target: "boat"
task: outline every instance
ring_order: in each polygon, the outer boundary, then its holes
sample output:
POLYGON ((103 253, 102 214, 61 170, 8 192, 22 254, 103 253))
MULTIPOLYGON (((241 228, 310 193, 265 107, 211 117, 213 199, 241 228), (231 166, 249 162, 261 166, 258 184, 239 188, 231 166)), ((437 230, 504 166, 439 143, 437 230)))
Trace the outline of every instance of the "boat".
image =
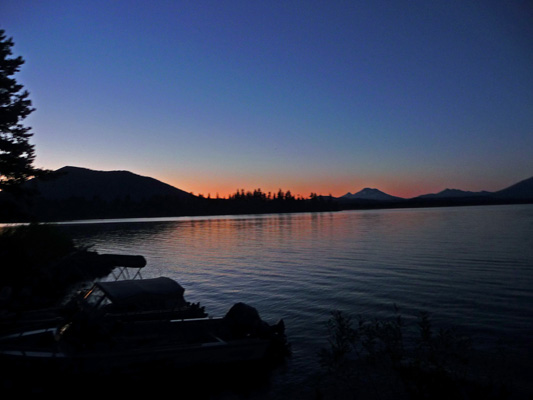
POLYGON ((190 370, 196 368, 218 368, 224 365, 245 365, 251 363, 268 363, 280 361, 290 354, 283 319, 271 325, 261 319, 257 310, 248 304, 235 303, 223 317, 210 317, 199 303, 191 303, 185 300, 183 287, 170 277, 142 278, 139 271, 146 263, 141 258, 120 258, 112 261, 123 265, 111 279, 96 282, 88 289, 82 290, 50 318, 37 318, 27 323, 15 324, 11 329, 0 332, 0 368, 10 372, 15 378, 27 376, 28 371, 35 371, 34 376, 45 374, 54 376, 123 375, 172 369, 190 370), (131 274, 133 266, 139 270, 131 274))
POLYGON ((119 280, 104 282, 97 282, 88 290, 82 292, 64 307, 69 310, 68 314, 72 316, 78 313, 86 314, 90 313, 106 319, 128 320, 171 319, 183 319, 207 317, 205 310, 199 303, 192 303, 185 300, 184 295, 185 290, 179 283, 169 277, 157 277, 159 278, 119 280))
POLYGON ((280 359, 288 355, 288 347, 283 320, 271 326, 261 319, 256 309, 244 303, 235 303, 223 318, 203 318, 175 319, 164 318, 154 319, 115 319, 103 318, 93 313, 81 314, 61 326, 14 332, 0 337, 0 364, 25 371, 35 368, 41 371, 53 371, 60 374, 67 374, 74 371, 78 374, 117 374, 134 373, 157 367, 184 369, 198 367, 208 367, 280 359))
POLYGON ((108 318, 122 319, 195 318, 207 317, 205 310, 199 303, 192 303, 185 300, 184 295, 185 290, 180 284, 166 277, 147 279, 143 278, 141 271, 146 267, 146 260, 143 256, 137 255, 102 254, 91 258, 94 269, 106 270, 110 273, 102 280, 94 282, 87 288, 83 288, 65 300, 64 304, 43 309, 30 310, 3 317, 0 321, 0 332, 19 331, 23 329, 29 330, 44 329, 66 322, 75 314, 80 312, 104 315, 108 318))

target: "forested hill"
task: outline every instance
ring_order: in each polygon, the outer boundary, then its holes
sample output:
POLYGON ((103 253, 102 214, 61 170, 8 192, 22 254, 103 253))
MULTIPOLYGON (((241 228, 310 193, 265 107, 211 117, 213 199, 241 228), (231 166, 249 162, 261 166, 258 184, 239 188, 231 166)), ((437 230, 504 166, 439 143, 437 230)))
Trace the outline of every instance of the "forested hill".
POLYGON ((289 192, 285 193, 281 191, 272 196, 257 190, 253 192, 239 192, 227 199, 214 199, 196 196, 152 178, 142 176, 126 171, 96 171, 84 168, 72 167, 64 167, 54 172, 45 179, 39 178, 30 180, 23 187, 31 194, 23 198, 16 198, 0 193, 0 222, 55 221, 120 218, 139 218, 208 215, 289 212, 337 210, 336 206, 332 201, 316 196, 310 199, 295 198, 289 192))
POLYGON ((26 184, 27 188, 38 193, 38 195, 50 200, 62 200, 70 198, 76 198, 88 200, 98 199, 108 201, 113 201, 117 199, 136 201, 140 201, 152 198, 156 196, 170 196, 185 199, 193 195, 150 177, 141 176, 128 171, 99 171, 83 168, 68 166, 55 171, 52 176, 45 180, 41 179, 32 179, 26 184))

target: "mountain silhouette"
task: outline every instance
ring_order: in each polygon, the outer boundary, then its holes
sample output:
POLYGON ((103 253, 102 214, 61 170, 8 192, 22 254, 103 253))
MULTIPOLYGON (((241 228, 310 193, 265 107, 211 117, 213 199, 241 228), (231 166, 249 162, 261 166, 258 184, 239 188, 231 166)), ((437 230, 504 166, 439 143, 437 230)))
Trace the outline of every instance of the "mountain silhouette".
POLYGON ((470 197, 487 196, 491 196, 492 194, 491 192, 485 191, 476 192, 459 190, 460 189, 446 189, 438 193, 432 194, 427 194, 419 196, 417 198, 428 199, 432 199, 462 198, 470 197))
POLYGON ((519 182, 496 192, 472 192, 455 189, 446 189, 438 193, 424 195, 409 199, 393 196, 374 188, 366 188, 354 194, 348 193, 341 197, 315 195, 308 199, 297 199, 292 196, 271 197, 242 194, 225 199, 212 199, 194 195, 150 177, 141 176, 128 171, 97 171, 85 168, 66 166, 47 176, 30 180, 24 186, 32 195, 22 201, 8 193, 0 192, 0 222, 55 221, 120 218, 138 218, 209 215, 330 211, 336 211, 344 209, 363 209, 433 207, 533 203, 533 177, 519 182))
POLYGON ((332 200, 317 198, 313 200, 297 199, 293 196, 285 195, 281 198, 277 197, 267 200, 266 196, 245 195, 227 199, 214 199, 193 195, 182 190, 152 178, 142 176, 126 171, 97 171, 84 168, 68 166, 53 172, 45 177, 32 179, 25 184, 26 193, 31 194, 22 202, 8 194, 0 192, 0 222, 57 221, 133 218, 154 218, 183 216, 216 215, 328 211, 338 210, 338 206, 332 200))
POLYGON ((339 200, 365 200, 386 201, 400 201, 404 199, 402 198, 390 195, 379 190, 374 188, 366 188, 354 194, 349 192, 343 196, 340 197, 339 200))
POLYGON ((494 195, 499 198, 507 199, 528 200, 533 199, 533 177, 521 181, 505 189, 495 192, 494 195))
POLYGON ((27 188, 36 192, 38 196, 48 200, 65 200, 71 198, 90 200, 97 198, 106 201, 111 201, 119 199, 128 199, 136 202, 150 199, 157 196, 182 198, 188 198, 193 195, 150 177, 141 176, 128 171, 97 171, 85 168, 67 166, 53 172, 51 178, 43 179, 32 179, 26 184, 27 188))
POLYGON ((0 222, 51 221, 60 221, 92 219, 160 217, 190 215, 202 212, 200 202, 196 196, 150 177, 141 176, 128 171, 97 171, 85 168, 66 166, 43 177, 31 179, 22 186, 28 195, 25 199, 18 199, 7 193, 0 192, 0 222))
POLYGON ((533 177, 517 183, 499 191, 494 192, 484 191, 475 192, 456 189, 446 189, 438 193, 426 194, 412 198, 406 199, 389 195, 377 189, 366 188, 354 194, 350 193, 335 199, 339 204, 342 209, 351 209, 409 207, 440 207, 455 206, 478 205, 488 205, 522 203, 529 203, 533 202, 533 177))

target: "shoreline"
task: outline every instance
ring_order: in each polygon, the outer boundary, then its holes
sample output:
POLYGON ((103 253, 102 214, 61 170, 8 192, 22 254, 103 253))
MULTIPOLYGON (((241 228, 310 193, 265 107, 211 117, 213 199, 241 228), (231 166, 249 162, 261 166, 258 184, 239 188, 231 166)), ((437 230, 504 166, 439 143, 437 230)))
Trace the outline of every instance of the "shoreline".
POLYGON ((316 209, 268 210, 258 208, 246 211, 232 210, 234 211, 208 212, 170 213, 166 215, 131 214, 121 215, 104 215, 85 218, 81 215, 63 219, 49 218, 30 218, 11 221, 0 220, 0 227, 22 225, 35 223, 56 224, 108 223, 119 222, 126 220, 138 220, 130 222, 152 222, 185 219, 226 218, 230 217, 260 215, 298 214, 332 212, 401 209, 399 210, 465 207, 517 205, 524 205, 533 204, 533 200, 511 200, 507 201, 491 199, 483 199, 486 201, 472 201, 472 199, 442 199, 436 200, 413 201, 408 200, 393 202, 366 201, 340 205, 338 201, 333 200, 334 207, 316 209))

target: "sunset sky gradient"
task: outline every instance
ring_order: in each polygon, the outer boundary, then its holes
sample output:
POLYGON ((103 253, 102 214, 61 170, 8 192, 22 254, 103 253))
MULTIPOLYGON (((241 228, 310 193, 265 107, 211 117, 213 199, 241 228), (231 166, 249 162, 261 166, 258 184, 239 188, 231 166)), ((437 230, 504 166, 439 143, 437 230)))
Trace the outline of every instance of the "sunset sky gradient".
POLYGON ((33 128, 38 167, 54 169, 70 165, 102 170, 127 170, 164 181, 188 192, 225 196, 239 189, 277 192, 280 188, 306 197, 312 192, 337 196, 373 186, 395 196, 412 197, 449 188, 496 191, 533 175, 533 7, 530 1, 498 0, 400 1, 53 1, 1 0, 0 5, 0 26, 15 42, 14 52, 27 60, 17 78, 29 91, 36 110, 25 122, 33 128))

